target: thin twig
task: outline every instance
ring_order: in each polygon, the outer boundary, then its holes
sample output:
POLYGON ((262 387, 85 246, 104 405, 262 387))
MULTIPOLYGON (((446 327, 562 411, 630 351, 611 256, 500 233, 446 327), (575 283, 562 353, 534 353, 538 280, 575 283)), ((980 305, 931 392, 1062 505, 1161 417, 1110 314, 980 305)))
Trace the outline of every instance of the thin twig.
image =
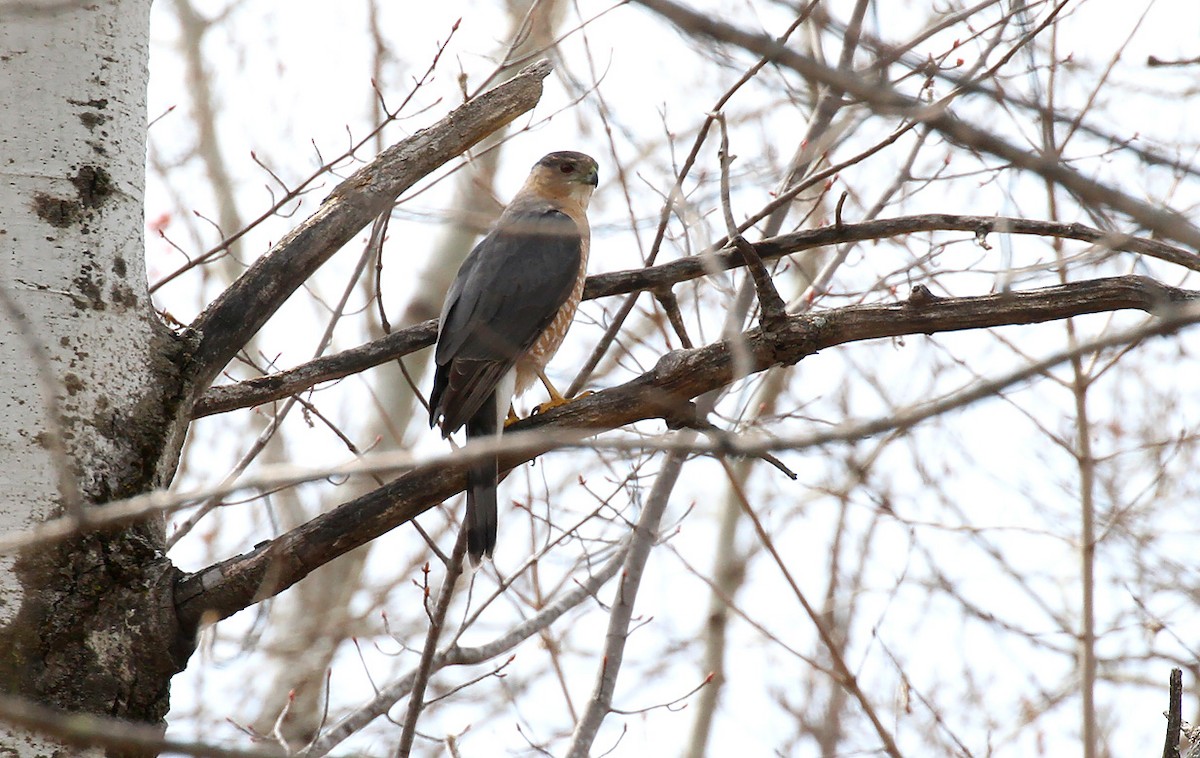
POLYGON ((463 572, 463 561, 466 551, 466 530, 464 522, 449 561, 446 565, 446 574, 432 615, 423 650, 413 683, 399 744, 395 753, 396 758, 409 758, 416 732, 416 726, 424 704, 424 695, 433 669, 438 640, 445 625, 446 617, 456 584, 463 572))
POLYGON ((730 242, 740 255, 751 276, 760 303, 760 325, 767 332, 787 320, 785 306, 761 258, 754 247, 739 233, 732 210, 730 195, 729 168, 734 158, 729 152, 728 130, 724 113, 714 116, 720 128, 720 196, 722 209, 730 242))

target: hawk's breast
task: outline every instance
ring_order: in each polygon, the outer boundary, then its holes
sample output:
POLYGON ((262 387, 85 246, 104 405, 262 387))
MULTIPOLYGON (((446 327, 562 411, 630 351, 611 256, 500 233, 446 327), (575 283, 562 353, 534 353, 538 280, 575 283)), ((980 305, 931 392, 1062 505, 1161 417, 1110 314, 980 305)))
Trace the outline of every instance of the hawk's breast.
POLYGON ((526 354, 519 359, 516 365, 516 394, 521 395, 535 382, 539 371, 544 372, 545 367, 560 347, 572 323, 581 300, 587 276, 588 247, 586 243, 582 246, 579 272, 574 286, 567 300, 561 307, 551 323, 526 354))

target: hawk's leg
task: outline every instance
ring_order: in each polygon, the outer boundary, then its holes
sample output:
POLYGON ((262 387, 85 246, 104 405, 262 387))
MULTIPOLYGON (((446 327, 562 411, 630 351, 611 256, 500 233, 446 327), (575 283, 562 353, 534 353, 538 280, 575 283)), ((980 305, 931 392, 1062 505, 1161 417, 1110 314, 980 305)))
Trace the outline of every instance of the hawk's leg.
POLYGON ((590 391, 585 391, 571 398, 566 398, 557 390, 541 368, 536 368, 537 374, 550 395, 550 400, 537 406, 533 410, 532 415, 541 414, 566 404, 575 399, 585 397, 594 393, 590 391))
POLYGON ((516 412, 512 404, 510 404, 507 415, 502 425, 506 428, 520 420, 520 418, 516 412))

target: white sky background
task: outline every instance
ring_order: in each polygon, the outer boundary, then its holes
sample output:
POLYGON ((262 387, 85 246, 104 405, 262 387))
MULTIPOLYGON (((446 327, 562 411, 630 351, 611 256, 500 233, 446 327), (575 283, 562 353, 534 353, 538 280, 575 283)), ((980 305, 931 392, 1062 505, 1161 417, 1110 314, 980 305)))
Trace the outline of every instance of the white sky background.
MULTIPOLYGON (((872 474, 906 520, 882 519, 875 534, 850 662, 882 710, 890 712, 904 691, 886 650, 897 656, 915 688, 954 715, 953 729, 976 754, 1027 755, 1077 753, 1078 699, 1073 697, 1011 742, 1012 723, 989 723, 989 712, 958 705, 963 692, 976 692, 1005 717, 1030 693, 1056 692, 1069 685, 1067 658, 991 632, 908 581, 929 577, 927 550, 965 595, 1066 651, 1072 647, 1034 602, 975 546, 955 507, 1004 551, 1003 558, 1058 609, 1078 609, 1076 474, 1065 453, 1049 453, 1036 424, 1060 422, 1069 393, 1044 381, 929 425, 886 448, 872 474)), ((220 108, 220 143, 247 219, 267 206, 269 177, 250 160, 250 151, 290 184, 317 168, 312 142, 329 158, 372 123, 371 47, 363 3, 253 0, 238 5, 209 36, 205 50, 220 108)), ((694 47, 641 9, 620 8, 587 26, 587 37, 609 107, 619 116, 614 139, 626 168, 638 171, 630 185, 644 245, 673 176, 662 138, 664 113, 680 159, 704 113, 741 70, 696 65, 694 47), (638 144, 651 141, 656 149, 640 157, 638 144)), ((708 590, 684 565, 709 570, 714 507, 708 500, 723 484, 717 465, 699 460, 688 466, 666 521, 672 525, 695 503, 680 532, 652 558, 637 610, 654 619, 632 636, 615 704, 629 710, 675 699, 700 683, 698 637, 708 590), (655 661, 655 653, 675 646, 684 653, 655 661)), ((802 362, 802 395, 789 397, 804 418, 785 428, 794 432, 887 412, 1013 367, 1013 352, 985 335, 967 334, 831 350, 802 362), (888 395, 849 378, 881 365, 888 395)), ((456 77, 461 68, 476 85, 492 67, 508 22, 498 3, 391 3, 383 3, 390 48, 405 57, 386 73, 388 103, 399 103, 458 18, 463 19, 432 83, 419 92, 410 113, 429 108, 385 132, 388 143, 437 119, 461 99, 456 77)), ((709 754, 771 755, 796 731, 777 699, 800 703, 807 694, 795 685, 806 665, 742 622, 731 626, 732 673, 709 754)), ((823 491, 846 483, 849 459, 868 456, 874 440, 853 447, 781 456, 801 477, 797 485, 764 467, 755 475, 763 513, 806 591, 820 598, 836 504, 823 491), (804 519, 770 516, 804 500, 804 519)), ((637 267, 639 252, 592 99, 508 144, 498 185, 505 201, 535 159, 550 149, 581 149, 601 159, 601 185, 593 205, 593 272, 637 267)), ((260 652, 239 653, 233 640, 254 621, 254 609, 222 625, 224 643, 197 657, 173 687, 172 729, 213 739, 238 737, 222 719, 250 719, 260 652)), ((1092 121, 1117 133, 1195 149, 1200 99, 1171 97, 1197 68, 1156 69, 1122 68, 1092 121)), ((1161 342, 1143 347, 1157 388, 1152 394, 1131 375, 1114 375, 1092 396, 1096 418, 1122 418, 1130 432, 1153 419, 1146 404, 1165 403, 1182 433, 1197 429, 1196 402, 1185 394, 1196 361, 1161 342)), ((1131 32, 1145 3, 1090 0, 1060 27, 1058 50, 1081 61, 1077 76, 1064 75, 1059 100, 1083 104, 1094 77, 1131 32)), ((794 108, 782 108, 763 121, 734 122, 735 209, 746 214, 765 202, 804 125, 794 108)), ((193 140, 170 2, 159 0, 154 12, 150 118, 179 105, 150 129, 154 147, 166 164, 186 155, 193 140)), ((1167 664, 1128 670, 1154 687, 1100 688, 1101 723, 1114 719, 1116 755, 1142 754, 1162 740, 1167 664)), ((883 215, 926 212, 1046 216, 1040 183, 1003 173, 999 181, 956 182, 954 196, 931 191, 908 198, 883 215)), ((447 183, 404 205, 391 224, 385 292, 395 314, 417 283, 402 273, 420 269, 447 210, 447 183)), ((192 254, 215 244, 218 234, 177 214, 172 200, 214 218, 213 200, 198 161, 172 169, 169 189, 151 172, 146 215, 176 242, 192 254)), ((1126 62, 1200 55, 1200 3, 1176 0, 1155 4, 1123 55, 1126 62)), ((738 602, 788 645, 809 655, 814 648, 810 626, 773 567, 759 560, 738 602)), ((596 747, 601 753, 629 728, 612 756, 677 754, 692 720, 687 708, 608 720, 596 747)), ((513 724, 544 740, 565 724, 557 686, 544 681, 545 713, 526 711, 472 730, 463 744, 464 755, 520 754, 525 744, 513 724)), ((249 441, 245 411, 198 422, 184 486, 222 477, 249 441)), ((283 368, 308 359, 325 321, 310 297, 296 297, 265 332, 283 368)), ((1175 531, 1162 537, 1156 553, 1179 561, 1181 581, 1194 580, 1196 483, 1179 478, 1185 488, 1162 494, 1180 507, 1157 522, 1175 531)), ((980 273, 933 278, 939 294, 982 294, 994 287, 1000 244, 990 254, 965 241, 939 259, 946 269, 973 267, 980 273)), ((1175 186, 1167 172, 1129 175, 1120 161, 1087 166, 1129 193, 1169 199, 1174 208, 1195 208, 1197 184, 1175 186)), ((586 698, 606 617, 595 610, 571 617, 576 704, 586 698)), ((1124 580, 1137 571, 1119 537, 1102 547, 1100 620, 1132 604, 1124 580)), ((307 432, 297 417, 288 429, 295 463, 315 465, 348 457, 344 447, 320 425, 307 432)), ((860 284, 910 262, 899 245, 857 249, 839 277, 860 284)), ((897 41, 926 17, 926 4, 881 2, 867 23, 867 31, 897 41)), ((346 649, 334 671, 334 707, 352 707, 372 694, 353 649, 346 649)), ((713 3, 714 11, 744 27, 781 31, 788 11, 762 3, 713 3)), ((162 290, 157 302, 186 323, 216 291, 197 294, 202 279, 193 274, 162 290)), ((242 256, 258 254, 315 208, 334 183, 328 178, 291 219, 273 219, 247 238, 242 256)), ((907 147, 846 177, 866 198, 846 205, 848 221, 870 203, 907 147)), ((363 380, 354 378, 337 393, 320 393, 321 408, 350 427, 367 408, 363 380)), ((1062 345, 1062 326, 998 330, 1036 357, 1062 345)), ((765 86, 734 102, 730 114, 744 116, 787 100, 778 74, 765 73, 765 86)), ((599 332, 577 326, 550 373, 568 380, 599 332)), ((574 479, 573 462, 548 458, 510 478, 551 485, 574 479)), ((222 557, 248 548, 270 532, 241 533, 236 520, 207 534, 222 557)), ((359 251, 352 244, 313 285, 326 300, 335 300, 359 251)), ((371 563, 375 575, 388 578, 387 554, 414 548, 415 534, 402 528, 384 538, 371 563)), ((432 734, 461 731, 471 711, 437 706, 421 723, 432 734)), ((503 513, 499 565, 511 569, 523 560, 519 535, 509 549, 504 532, 525 530, 527 519, 503 513)), ((381 754, 399 729, 378 724, 341 748, 381 754)), ((151 234, 148 255, 151 281, 182 263, 179 254, 151 234)), ((372 677, 382 683, 415 659, 378 655, 365 645, 372 677)), ((1133 624, 1105 634, 1100 651, 1145 644, 1146 631, 1133 624)), ((575 34, 562 45, 572 74, 590 81, 582 38, 575 34)), ((533 120, 544 119, 571 100, 554 76, 533 120)), ((184 543, 172 555, 184 570, 204 566, 210 545, 184 543)), ((1183 604, 1152 609, 1185 635, 1198 619, 1183 604)), ((1020 265, 1051 260, 1049 248, 1022 239, 1012 244, 1020 265)), ((716 161, 711 147, 697 167, 708 175, 697 204, 711 211, 716 161)), ((1133 454, 1112 467, 1130 485, 1148 474, 1133 454)), ((411 612, 414 599, 399 576, 388 614, 411 612)), ((850 518, 866 524, 880 505, 859 494, 850 518)), ((522 661, 539 655, 533 641, 519 648, 509 676, 518 683, 522 661)), ((602 12, 609 4, 581 2, 565 26, 602 12)), ((441 450, 436 434, 413 428, 408 443, 441 450)), ((351 347, 361 339, 351 319, 337 346, 351 347)), ((592 504, 575 489, 566 507, 581 513, 592 504)), ((1097 451, 1114 451, 1130 440, 1115 433, 1097 451)), ((1104 326, 1106 317, 1079 320, 1084 335, 1104 326)), ((1006 87, 1030 91, 1027 74, 1004 80, 1006 87)), ((337 489, 312 490, 308 496, 335 504, 337 489)), ((950 41, 939 36, 921 49, 939 55, 950 41)), ((650 365, 663 346, 649 344, 638 355, 650 365)), ((225 3, 205 3, 200 10, 211 17, 224 13, 225 3)), ((902 298, 910 286, 903 273, 890 279, 902 298)), ((858 300, 840 297, 836 278, 829 308, 858 300)), ((947 171, 977 171, 958 156, 947 171)), ((1019 138, 1010 123, 987 125, 1019 138)), ((718 314, 706 324, 705 338, 715 335, 718 314)), ((829 4, 842 19, 849 2, 829 4)), ((905 747, 905 725, 891 724, 905 747)), ((1127 258, 1103 270, 1121 272, 1127 258)))

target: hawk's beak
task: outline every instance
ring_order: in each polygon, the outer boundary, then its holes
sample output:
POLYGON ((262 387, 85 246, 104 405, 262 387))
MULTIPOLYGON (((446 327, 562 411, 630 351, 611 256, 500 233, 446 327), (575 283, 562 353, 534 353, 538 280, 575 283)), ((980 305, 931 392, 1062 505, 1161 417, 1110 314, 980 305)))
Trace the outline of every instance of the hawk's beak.
POLYGON ((583 181, 584 183, 593 187, 598 187, 598 169, 593 169, 583 176, 583 181))

